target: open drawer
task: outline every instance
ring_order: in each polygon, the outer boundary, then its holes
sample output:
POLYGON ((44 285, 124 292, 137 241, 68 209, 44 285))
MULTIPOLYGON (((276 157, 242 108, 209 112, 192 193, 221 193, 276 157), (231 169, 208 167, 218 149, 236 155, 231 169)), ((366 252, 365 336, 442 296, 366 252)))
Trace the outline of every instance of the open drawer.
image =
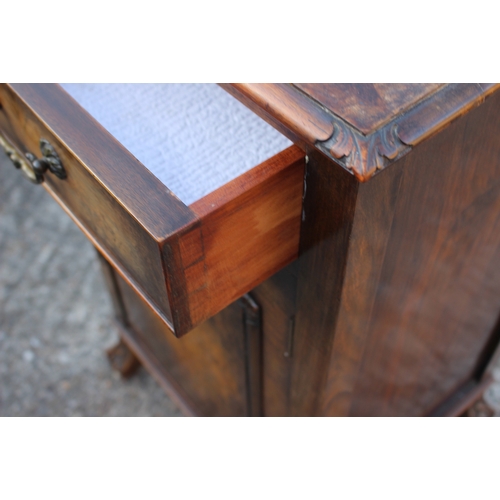
MULTIPOLYGON (((1 84, 0 89, 0 133, 4 147, 11 150, 24 170, 31 171, 35 157, 40 159, 47 150, 41 152, 40 140, 48 141, 60 159, 66 173, 60 178, 48 171, 43 176, 43 184, 126 281, 137 290, 177 336, 184 335, 199 323, 215 314, 296 258, 298 254, 305 154, 297 147, 289 144, 267 125, 245 108, 239 119, 244 144, 223 139, 224 148, 210 161, 213 166, 224 159, 224 165, 251 161, 251 146, 269 142, 276 150, 242 173, 235 169, 229 180, 223 176, 200 198, 183 194, 184 202, 147 168, 121 143, 58 84, 1 84), (242 122, 250 121, 248 135, 242 122)), ((196 120, 210 129, 212 124, 204 106, 199 104, 196 120)), ((199 143, 186 144, 194 151, 206 152, 206 144, 213 145, 209 134, 199 143)), ((182 130, 193 117, 171 117, 170 121, 182 130)), ((148 136, 163 133, 156 116, 148 136)), ((217 142, 231 124, 222 123, 217 142)), ((168 169, 168 165, 162 165, 161 157, 155 168, 168 169)), ((97 105, 100 111, 108 102, 102 99, 97 105)), ((183 164, 175 175, 182 180, 183 164)), ((138 141, 144 147, 144 129, 138 141)), ((216 87, 228 99, 234 99, 216 87)))

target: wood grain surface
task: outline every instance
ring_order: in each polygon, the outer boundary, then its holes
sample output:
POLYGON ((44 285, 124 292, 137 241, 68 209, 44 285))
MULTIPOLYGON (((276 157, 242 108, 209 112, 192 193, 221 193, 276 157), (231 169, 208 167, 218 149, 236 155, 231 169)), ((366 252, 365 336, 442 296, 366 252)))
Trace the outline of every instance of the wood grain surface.
POLYGON ((243 316, 241 304, 234 303, 215 316, 193 330, 190 334, 180 339, 176 339, 143 300, 119 277, 118 282, 127 310, 129 321, 129 334, 153 362, 159 365, 162 377, 166 379, 193 414, 207 416, 244 416, 248 415, 243 316))
POLYGON ((191 220, 192 215, 185 205, 177 198, 112 136, 57 84, 13 84, 2 86, 0 96, 3 110, 12 125, 16 126, 17 137, 22 145, 26 146, 38 155, 39 151, 38 143, 41 133, 49 134, 58 151, 63 151, 94 177, 114 198, 119 199, 124 209, 140 222, 148 232, 157 239, 164 238, 176 231, 191 220), (157 217, 158 213, 166 217, 157 217))
POLYGON ((304 173, 304 154, 298 147, 292 146, 283 152, 195 203, 190 206, 201 222, 180 236, 179 245, 186 278, 186 297, 181 299, 189 304, 191 321, 195 324, 217 312, 298 257, 304 173))
POLYGON ((263 411, 264 416, 288 416, 292 413, 290 396, 292 363, 295 356, 301 355, 294 347, 295 305, 298 268, 298 262, 297 260, 252 290, 251 294, 261 307, 263 336, 262 343, 263 411))
POLYGON ((373 191, 360 188, 351 237, 351 249, 321 413, 328 415, 425 415, 466 384, 474 380, 494 349, 485 357, 485 349, 494 335, 500 302, 500 269, 497 264, 500 258, 500 144, 497 138, 500 130, 500 94, 495 96, 420 146, 373 182, 373 191))
POLYGON ((296 311, 290 394, 290 414, 294 416, 306 416, 317 415, 338 314, 340 294, 344 285, 345 266, 348 258, 349 244, 359 183, 355 178, 340 168, 332 168, 326 157, 311 148, 308 152, 309 160, 307 167, 304 207, 304 216, 302 222, 297 287, 296 311))
POLYGON ((333 129, 330 115, 321 106, 317 105, 306 96, 287 84, 221 84, 222 87, 257 112, 261 110, 265 113, 265 118, 272 119, 275 127, 278 123, 278 129, 283 132, 292 131, 292 140, 301 137, 305 139, 307 143, 313 143, 317 141, 325 141, 332 135, 333 129), (251 106, 252 102, 256 106, 251 106))
POLYGON ((381 127, 443 86, 443 84, 422 83, 410 84, 406 83, 400 84, 374 83, 295 83, 294 86, 298 88, 335 114, 366 135, 381 127))
MULTIPOLYGON (((381 285, 379 277, 393 221, 396 201, 403 172, 397 168, 388 170, 368 183, 359 185, 350 236, 349 253, 345 270, 344 285, 338 296, 329 299, 339 301, 339 310, 338 317, 332 323, 333 344, 331 356, 328 362, 326 394, 327 402, 323 402, 324 408, 317 410, 321 413, 325 412, 330 415, 349 415, 352 398, 352 389, 357 380, 359 368, 364 352, 375 298, 381 285)), ((321 244, 316 251, 328 252, 321 244)), ((322 259, 327 259, 329 254, 325 253, 322 259)))
POLYGON ((500 89, 499 84, 257 84, 226 84, 222 86, 303 148, 307 145, 313 146, 354 175, 360 182, 365 182, 409 152, 418 144, 449 125, 456 119, 500 89))
POLYGON ((0 125, 18 146, 36 150, 41 134, 53 142, 68 170, 68 180, 48 179, 47 188, 108 253, 103 255, 141 290, 141 295, 117 274, 114 280, 122 298, 129 345, 136 346, 198 415, 236 415, 262 412, 269 415, 386 416, 445 414, 477 396, 499 344, 500 274, 500 96, 496 85, 478 84, 415 87, 390 91, 382 86, 340 88, 345 93, 332 97, 333 87, 246 84, 226 87, 266 119, 297 140, 297 144, 187 208, 149 177, 138 181, 138 165, 88 118, 71 119, 71 112, 80 113, 70 102, 57 108, 57 87, 0 87, 0 125), (252 299, 262 309, 251 321, 263 325, 262 344, 250 342, 254 355, 249 356, 242 305, 232 301, 253 288, 252 299), (193 330, 190 335, 177 340, 151 306, 153 302, 169 314, 177 337, 193 330), (361 91, 365 114, 349 105, 349 92, 361 91), (130 169, 131 180, 122 180, 120 160, 130 169), (111 152, 101 161, 99 151, 109 146, 111 152), (96 133, 96 151, 87 142, 96 133), (305 151, 309 158, 304 181, 305 151), (142 199, 152 191, 152 201, 142 199), (88 136, 77 135, 80 127, 88 136))
POLYGON ((79 223, 91 240, 99 244, 122 274, 128 275, 130 280, 164 317, 166 321, 171 322, 171 314, 164 277, 157 271, 162 268, 161 255, 158 241, 195 219, 191 211, 169 193, 167 188, 162 184, 57 85, 15 85, 0 87, 0 98, 2 105, 0 112, 0 126, 15 142, 21 151, 30 151, 39 156, 39 138, 48 139, 55 147, 68 174, 67 180, 60 180, 52 176, 46 176, 46 181, 43 185, 54 197, 79 223))

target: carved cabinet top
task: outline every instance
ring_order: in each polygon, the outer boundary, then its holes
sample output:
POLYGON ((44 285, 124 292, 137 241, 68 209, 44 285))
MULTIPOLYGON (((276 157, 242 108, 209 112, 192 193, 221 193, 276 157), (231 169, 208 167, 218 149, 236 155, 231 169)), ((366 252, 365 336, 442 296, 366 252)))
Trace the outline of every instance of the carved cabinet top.
POLYGON ((411 150, 416 145, 440 130, 472 108, 482 103, 487 96, 500 88, 500 84, 297 84, 222 84, 224 88, 297 143, 313 145, 364 182, 411 150))

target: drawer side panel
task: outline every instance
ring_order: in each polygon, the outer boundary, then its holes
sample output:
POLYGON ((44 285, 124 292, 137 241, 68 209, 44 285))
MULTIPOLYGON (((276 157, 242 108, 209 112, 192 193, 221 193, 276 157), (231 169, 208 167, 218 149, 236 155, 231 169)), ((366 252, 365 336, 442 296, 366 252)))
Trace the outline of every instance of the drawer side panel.
POLYGON ((216 313, 290 263, 298 257, 305 161, 303 152, 295 145, 286 150, 191 206, 200 219, 201 224, 193 227, 181 236, 179 246, 182 260, 188 264, 184 270, 186 281, 186 294, 185 301, 189 306, 189 312, 193 326, 216 313), (183 245, 184 241, 197 242, 197 245, 183 245))

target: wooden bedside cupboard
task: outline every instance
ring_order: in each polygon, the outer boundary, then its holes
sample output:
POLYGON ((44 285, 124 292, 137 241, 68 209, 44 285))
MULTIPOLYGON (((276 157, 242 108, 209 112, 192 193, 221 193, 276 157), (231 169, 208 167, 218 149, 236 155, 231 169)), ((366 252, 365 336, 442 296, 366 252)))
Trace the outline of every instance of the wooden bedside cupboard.
MULTIPOLYGON (((194 158, 210 153, 208 169, 217 164, 251 163, 194 200, 182 201, 146 160, 139 161, 142 150, 156 151, 145 136, 129 143, 113 131, 134 123, 109 108, 110 122, 78 99, 56 84, 1 84, 0 89, 0 135, 3 148, 22 173, 43 185, 95 245, 113 301, 122 342, 108 354, 114 367, 128 375, 140 361, 187 414, 213 416, 395 416, 458 415, 480 397, 490 381, 489 371, 499 352, 500 327, 500 84, 224 84, 209 98, 198 98, 199 87, 192 87, 190 115, 183 103, 178 104, 179 114, 167 117, 172 130, 163 132, 161 110, 137 126, 139 130, 154 122, 153 134, 176 141, 185 123, 201 127, 206 143, 194 133, 194 158), (243 110, 234 124, 215 107, 219 99, 243 110), (269 144, 268 150, 254 158, 253 151, 269 144)), ((128 85, 124 102, 145 100, 154 87, 143 87, 139 96, 128 85)))

